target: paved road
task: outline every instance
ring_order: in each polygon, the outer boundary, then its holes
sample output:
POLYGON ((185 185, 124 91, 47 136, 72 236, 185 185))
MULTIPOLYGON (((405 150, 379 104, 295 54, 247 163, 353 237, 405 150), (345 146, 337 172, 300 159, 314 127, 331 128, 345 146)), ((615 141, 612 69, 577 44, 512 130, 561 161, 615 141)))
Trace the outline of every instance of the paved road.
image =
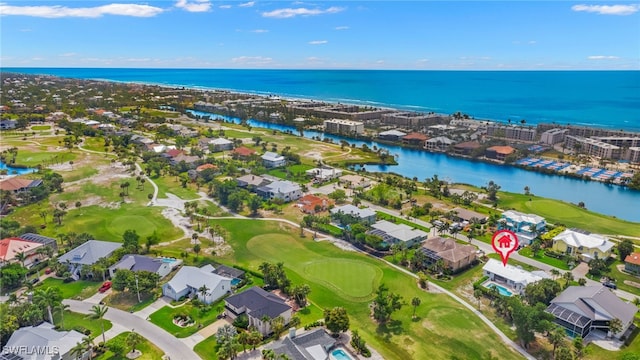
MULTIPOLYGON (((110 321, 119 329, 133 329, 138 333, 160 348, 172 360, 192 360, 200 358, 190 347, 164 330, 152 323, 147 321, 143 321, 136 315, 114 308, 109 308, 104 318, 110 321)), ((75 300, 64 300, 63 303, 70 305, 70 310, 82 313, 89 313, 93 304, 75 300)))

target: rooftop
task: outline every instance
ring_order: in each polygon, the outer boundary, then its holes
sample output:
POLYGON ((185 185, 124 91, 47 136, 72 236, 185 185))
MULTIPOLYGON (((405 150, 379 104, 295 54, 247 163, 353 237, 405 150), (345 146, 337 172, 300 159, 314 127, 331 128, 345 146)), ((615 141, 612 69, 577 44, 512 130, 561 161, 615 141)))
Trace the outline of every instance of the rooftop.
POLYGON ((624 262, 637 265, 640 265, 640 252, 635 252, 628 255, 627 256, 624 260, 624 262))
POLYGON ((614 245, 614 243, 610 241, 605 237, 601 235, 591 233, 580 229, 572 228, 565 230, 555 237, 554 236, 553 241, 564 241, 568 246, 577 247, 596 248, 604 252, 609 251, 614 245))
POLYGON ((24 240, 25 239, 18 238, 12 237, 14 238, 7 238, 0 240, 0 261, 8 261, 13 260, 18 253, 26 253, 38 248, 44 246, 42 243, 24 240))
POLYGON ((523 213, 513 210, 510 210, 503 212, 502 217, 518 223, 524 223, 537 224, 541 222, 545 221, 545 218, 534 214, 527 214, 523 213))
POLYGON ((483 266, 483 270, 495 274, 512 281, 515 283, 523 284, 525 285, 536 282, 548 276, 540 276, 543 275, 539 272, 533 273, 525 270, 519 267, 507 264, 505 267, 501 261, 494 259, 489 259, 487 263, 483 266))
POLYGON ((98 261, 100 258, 109 256, 123 244, 119 243, 95 240, 89 240, 59 257, 57 262, 64 263, 68 261, 73 264, 91 265, 98 261))
POLYGON ((601 285, 595 286, 571 286, 566 289, 551 301, 551 305, 546 309, 558 317, 576 315, 593 320, 610 320, 617 318, 621 320, 623 325, 625 325, 632 321, 638 309, 635 305, 625 302, 619 298, 609 289, 601 285))
POLYGON ((236 308, 246 307, 249 316, 260 319, 265 315, 273 319, 289 309, 291 309, 291 307, 285 303, 285 300, 272 293, 268 292, 257 286, 254 286, 242 292, 232 295, 225 299, 225 302, 236 308))
POLYGON ((359 208, 350 204, 349 204, 331 209, 330 212, 333 214, 337 213, 348 214, 358 218, 366 218, 370 216, 375 216, 376 212, 369 208, 359 208))

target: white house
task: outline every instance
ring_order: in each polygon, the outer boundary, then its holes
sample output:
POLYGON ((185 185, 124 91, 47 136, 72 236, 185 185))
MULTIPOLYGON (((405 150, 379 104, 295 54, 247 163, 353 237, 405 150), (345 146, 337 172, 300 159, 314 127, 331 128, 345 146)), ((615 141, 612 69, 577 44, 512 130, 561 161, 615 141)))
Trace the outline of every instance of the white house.
POLYGON ((516 293, 521 294, 523 293, 524 289, 528 284, 536 282, 545 278, 550 278, 547 274, 542 271, 529 272, 518 267, 507 264, 505 267, 502 262, 495 259, 489 259, 483 268, 483 272, 484 276, 488 276, 491 281, 507 286, 516 293))
POLYGON ((214 152, 229 150, 233 149, 233 145, 234 145, 233 141, 223 138, 216 138, 218 139, 213 139, 207 142, 207 146, 210 146, 214 152))
POLYGON ((506 229, 515 232, 521 245, 530 245, 530 244, 536 236, 546 231, 546 223, 545 218, 534 214, 527 214, 512 210, 504 211, 498 224, 498 229, 506 229))
POLYGON ((282 180, 278 180, 266 185, 258 187, 255 192, 260 196, 266 199, 279 199, 288 202, 296 200, 302 197, 302 190, 299 184, 290 181, 282 180))
POLYGON ((331 209, 330 212, 333 218, 337 218, 340 215, 349 215, 355 219, 358 222, 370 224, 375 223, 377 215, 375 211, 370 208, 359 208, 351 204, 347 204, 342 206, 331 209))
POLYGON ((305 171, 306 175, 320 181, 328 181, 342 176, 342 170, 333 168, 315 168, 305 171))
POLYGON ((412 228, 405 224, 397 224, 384 220, 380 220, 370 226, 374 228, 367 233, 379 236, 383 239, 383 241, 390 245, 395 244, 400 244, 407 248, 419 243, 426 239, 429 234, 421 230, 412 228))
POLYGON ((286 165, 286 158, 283 156, 273 152, 267 152, 260 158, 262 158, 264 166, 268 168, 272 168, 284 166, 286 165))
POLYGON ((162 286, 163 295, 167 296, 174 300, 178 300, 182 297, 191 297, 195 296, 204 303, 209 304, 215 301, 231 291, 231 279, 214 273, 215 269, 212 265, 206 265, 200 268, 189 266, 183 266, 173 278, 162 286), (207 289, 205 295, 199 290, 205 285, 207 289))
POLYGON ((83 353, 80 357, 72 356, 71 351, 77 343, 81 343, 85 335, 74 330, 68 331, 56 331, 53 325, 47 322, 45 322, 37 326, 24 327, 17 330, 12 334, 0 355, 0 359, 5 360, 63 360, 80 359, 84 360, 89 358, 89 351, 83 353))

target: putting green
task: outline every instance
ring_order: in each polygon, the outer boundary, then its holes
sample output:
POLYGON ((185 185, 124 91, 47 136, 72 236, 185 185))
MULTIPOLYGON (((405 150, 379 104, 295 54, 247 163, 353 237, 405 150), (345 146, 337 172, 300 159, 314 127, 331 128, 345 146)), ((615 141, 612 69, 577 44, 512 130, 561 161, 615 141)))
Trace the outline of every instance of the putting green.
POLYGON ((323 259, 312 262, 303 267, 303 271, 308 278, 320 283, 335 290, 344 297, 350 298, 353 300, 362 300, 371 296, 382 277, 382 271, 378 268, 359 260, 339 259, 323 259))

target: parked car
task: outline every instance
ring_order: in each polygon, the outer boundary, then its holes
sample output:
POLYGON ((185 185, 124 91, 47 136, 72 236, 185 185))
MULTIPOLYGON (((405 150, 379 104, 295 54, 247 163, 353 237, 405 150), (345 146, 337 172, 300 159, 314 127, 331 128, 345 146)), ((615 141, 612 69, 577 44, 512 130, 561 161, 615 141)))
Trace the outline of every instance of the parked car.
POLYGON ((101 293, 103 293, 110 289, 112 284, 111 281, 107 281, 102 284, 98 291, 101 293))
POLYGON ((37 284, 35 283, 39 282, 39 277, 38 279, 37 277, 30 280, 31 284, 37 284))
POLYGON ((52 273, 54 271, 50 268, 48 268, 45 270, 45 274, 47 274, 47 275, 52 273))
POLYGON ((612 282, 608 281, 603 283, 604 286, 612 289, 617 289, 617 286, 615 282, 612 282))

